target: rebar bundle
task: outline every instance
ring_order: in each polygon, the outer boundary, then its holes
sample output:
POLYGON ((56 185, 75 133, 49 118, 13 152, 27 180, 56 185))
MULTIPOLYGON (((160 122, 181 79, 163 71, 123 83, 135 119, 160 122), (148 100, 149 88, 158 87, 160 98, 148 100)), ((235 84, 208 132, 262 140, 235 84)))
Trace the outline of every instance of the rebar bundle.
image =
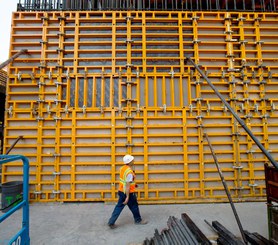
POLYGON ((194 11, 265 11, 272 12, 276 11, 278 0, 203 0, 19 0, 18 7, 18 11, 33 11, 66 10, 64 11, 73 10, 77 11, 80 10, 152 10, 171 11, 175 10, 194 11))

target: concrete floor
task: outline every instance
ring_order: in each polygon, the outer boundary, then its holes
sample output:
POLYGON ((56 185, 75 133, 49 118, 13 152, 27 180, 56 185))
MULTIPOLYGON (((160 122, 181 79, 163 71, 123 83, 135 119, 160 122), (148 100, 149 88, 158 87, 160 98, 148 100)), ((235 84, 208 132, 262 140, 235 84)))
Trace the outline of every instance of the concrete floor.
MULTIPOLYGON (((170 216, 174 216, 180 219, 182 213, 186 212, 195 223, 210 240, 217 236, 204 221, 204 219, 210 222, 217 220, 233 233, 240 237, 240 232, 236 223, 230 204, 187 204, 165 205, 140 205, 140 209, 142 217, 149 220, 149 224, 140 226, 134 225, 131 213, 127 207, 123 211, 117 222, 118 228, 112 230, 107 226, 107 222, 114 208, 114 204, 94 203, 69 203, 65 204, 59 203, 50 203, 46 204, 30 204, 30 230, 31 244, 36 245, 77 245, 105 245, 138 245, 142 243, 146 237, 149 238, 153 237, 156 228, 160 233, 162 229, 167 228, 167 221, 170 216)), ((251 232, 257 232, 267 238, 268 237, 267 214, 267 207, 265 202, 253 202, 251 203, 239 203, 235 205, 242 224, 243 228, 251 232)), ((21 223, 21 210, 11 216, 9 219, 0 224, 0 244, 7 244, 7 241, 20 229, 21 223)))

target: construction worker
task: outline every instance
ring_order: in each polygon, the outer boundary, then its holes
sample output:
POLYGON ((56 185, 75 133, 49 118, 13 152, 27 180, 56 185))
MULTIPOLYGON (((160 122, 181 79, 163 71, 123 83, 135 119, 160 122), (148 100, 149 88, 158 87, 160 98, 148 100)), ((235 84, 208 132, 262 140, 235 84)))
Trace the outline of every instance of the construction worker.
POLYGON ((125 155, 123 158, 124 167, 123 165, 120 169, 120 180, 118 192, 118 202, 115 207, 111 217, 108 222, 108 226, 112 229, 116 228, 115 222, 126 205, 128 206, 133 215, 135 224, 137 224, 144 225, 148 223, 146 220, 142 220, 139 209, 137 199, 135 192, 135 188, 136 186, 134 181, 135 179, 135 174, 133 170, 132 171, 132 167, 134 163, 134 157, 131 155, 125 155))

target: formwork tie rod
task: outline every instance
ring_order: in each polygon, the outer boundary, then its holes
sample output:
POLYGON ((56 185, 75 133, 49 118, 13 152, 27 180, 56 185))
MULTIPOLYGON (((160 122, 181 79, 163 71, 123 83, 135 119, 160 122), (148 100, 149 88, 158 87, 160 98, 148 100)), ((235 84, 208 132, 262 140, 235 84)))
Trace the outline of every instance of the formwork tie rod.
POLYGON ((271 155, 260 142, 251 131, 244 122, 236 113, 225 99, 217 89, 212 83, 210 80, 199 67, 191 58, 191 57, 188 56, 186 57, 203 77, 204 78, 215 93, 220 99, 232 114, 234 117, 244 129, 247 133, 252 139, 260 149, 263 153, 269 160, 273 165, 274 167, 278 169, 278 165, 274 158, 271 155))

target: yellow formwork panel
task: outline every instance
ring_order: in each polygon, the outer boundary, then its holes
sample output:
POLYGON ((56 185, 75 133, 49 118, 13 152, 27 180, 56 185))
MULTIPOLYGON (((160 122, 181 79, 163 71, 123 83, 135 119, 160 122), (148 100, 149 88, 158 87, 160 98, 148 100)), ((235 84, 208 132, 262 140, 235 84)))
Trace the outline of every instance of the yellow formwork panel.
MULTIPOLYGON (((26 155, 30 161, 30 199, 36 201, 109 201, 116 200, 119 169, 122 164, 122 157, 127 153, 135 155, 135 168, 138 185, 138 197, 141 202, 155 203, 198 202, 212 202, 226 200, 226 195, 208 146, 202 134, 207 133, 214 147, 227 183, 234 200, 261 200, 265 198, 264 165, 267 160, 205 81, 194 68, 187 64, 186 56, 191 56, 202 68, 209 78, 274 158, 278 160, 278 114, 277 110, 278 74, 277 58, 278 54, 278 13, 173 12, 130 11, 114 12, 85 12, 13 12, 11 39, 11 55, 23 48, 27 48, 29 53, 18 58, 10 65, 7 92, 4 153, 19 135, 25 136, 15 147, 11 153, 26 155)), ((20 164, 3 165, 3 182, 17 179, 22 174, 20 164)))

